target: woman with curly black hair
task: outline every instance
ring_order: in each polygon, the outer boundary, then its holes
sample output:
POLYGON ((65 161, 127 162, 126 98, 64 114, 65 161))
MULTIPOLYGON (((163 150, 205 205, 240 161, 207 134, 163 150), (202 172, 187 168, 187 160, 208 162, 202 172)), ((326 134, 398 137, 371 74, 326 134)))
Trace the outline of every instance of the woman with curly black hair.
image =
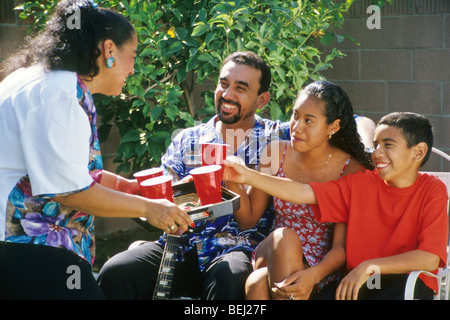
POLYGON ((43 31, 28 41, 26 46, 1 66, 3 79, 0 86, 0 298, 25 299, 77 299, 104 298, 91 273, 91 265, 95 257, 94 216, 113 217, 146 217, 149 223, 168 232, 185 231, 192 221, 186 213, 167 200, 151 200, 140 196, 137 182, 103 170, 96 125, 96 111, 91 94, 98 93, 109 95, 119 95, 127 77, 133 74, 137 45, 137 39, 133 26, 119 13, 98 7, 90 0, 65 0, 60 2, 43 31))
MULTIPOLYGON (((346 93, 339 86, 326 81, 312 83, 301 90, 296 100, 290 122, 291 141, 275 141, 268 147, 265 159, 261 159, 260 172, 287 178, 305 183, 316 181, 321 182, 340 179, 344 175, 373 168, 370 158, 366 152, 358 134, 351 103, 346 93)), ((300 205, 273 198, 273 204, 276 212, 275 229, 257 248, 253 254, 254 271, 247 280, 246 293, 248 299, 277 299, 281 298, 300 299, 308 299, 326 284, 340 276, 339 269, 345 264, 345 242, 346 228, 345 224, 318 223, 315 219, 310 205, 300 205), (283 287, 289 285, 292 293, 289 297, 283 294, 283 287)), ((235 212, 236 219, 242 228, 251 228, 271 201, 271 197, 262 191, 251 187, 246 192, 238 185, 227 182, 227 186, 241 195, 241 208, 235 212)))

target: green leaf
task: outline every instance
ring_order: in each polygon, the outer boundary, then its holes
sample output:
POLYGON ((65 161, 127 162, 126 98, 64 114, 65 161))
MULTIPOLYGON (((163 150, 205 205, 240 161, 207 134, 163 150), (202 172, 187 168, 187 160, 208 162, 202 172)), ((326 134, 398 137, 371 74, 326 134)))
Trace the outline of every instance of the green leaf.
POLYGON ((127 132, 126 132, 121 139, 121 143, 130 142, 140 141, 140 137, 142 132, 138 130, 131 130, 127 132))
POLYGON ((187 112, 180 112, 179 115, 182 120, 186 121, 186 127, 190 127, 194 125, 194 120, 191 115, 187 112))
POLYGON ((167 58, 168 58, 173 54, 181 50, 182 48, 182 43, 180 41, 176 41, 176 42, 170 45, 167 50, 166 53, 167 58))
POLYGON ((164 108, 166 109, 164 109, 167 116, 171 121, 174 121, 179 111, 177 107, 170 105, 169 105, 164 108))
POLYGON ((179 67, 177 71, 177 79, 178 83, 179 83, 183 82, 186 78, 187 77, 187 73, 185 64, 182 65, 184 66, 179 67))
POLYGON ((214 8, 217 13, 222 13, 229 14, 230 12, 230 11, 229 7, 225 4, 219 4, 214 7, 214 8))
POLYGON ((198 37, 202 35, 207 32, 208 28, 205 24, 201 23, 194 27, 193 31, 191 35, 193 37, 198 37))
POLYGON ((270 110, 271 118, 274 119, 278 119, 283 121, 284 119, 284 115, 279 107, 280 106, 274 105, 276 104, 271 104, 270 106, 270 110))
POLYGON ((286 80, 286 74, 283 68, 279 66, 274 66, 275 70, 280 77, 283 82, 287 81, 286 80))
POLYGON ((139 144, 135 145, 135 147, 134 151, 137 157, 142 157, 147 150, 147 146, 144 144, 140 144, 138 145, 139 144))
POLYGON ((155 142, 162 142, 166 140, 168 137, 169 139, 171 138, 171 134, 169 132, 165 131, 160 131, 153 133, 149 139, 155 142))
POLYGON ((314 70, 316 71, 314 72, 320 72, 328 69, 331 65, 328 63, 320 63, 316 65, 314 70))
POLYGON ((185 39, 186 39, 186 36, 187 38, 189 34, 189 30, 185 28, 176 28, 175 32, 178 37, 179 40, 181 41, 185 39))
POLYGON ((112 126, 111 124, 104 124, 100 126, 98 130, 98 136, 100 143, 105 142, 107 139, 111 130, 112 126))
POLYGON ((157 121, 161 114, 163 110, 163 108, 158 106, 155 106, 152 110, 150 115, 152 122, 157 121))
POLYGON ((198 13, 198 17, 201 22, 206 23, 207 21, 207 10, 206 12, 205 8, 201 8, 203 9, 200 9, 198 13))
POLYGON ((208 33, 206 37, 205 42, 205 43, 207 47, 210 43, 212 41, 216 39, 216 34, 214 33, 208 33))
POLYGON ((327 46, 327 45, 331 44, 331 43, 334 39, 334 33, 327 31, 326 31, 324 36, 322 37, 320 41, 323 45, 327 46))
POLYGON ((154 49, 155 48, 149 47, 145 48, 139 55, 142 57, 149 56, 149 55, 153 55, 154 49))

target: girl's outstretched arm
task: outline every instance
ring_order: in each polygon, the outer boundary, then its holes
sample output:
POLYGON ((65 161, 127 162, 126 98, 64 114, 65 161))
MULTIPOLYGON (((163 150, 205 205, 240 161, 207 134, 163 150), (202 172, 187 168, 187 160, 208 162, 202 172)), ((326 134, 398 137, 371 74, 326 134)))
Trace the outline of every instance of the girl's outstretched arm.
MULTIPOLYGON (((269 206, 272 199, 270 195, 258 189, 229 181, 227 181, 227 187, 241 196, 240 204, 240 208, 234 212, 234 216, 241 229, 248 229, 255 226, 269 206)), ((279 171, 281 158, 285 145, 279 141, 274 141, 265 148, 259 164, 259 170, 268 174, 274 174, 279 171)), ((227 157, 228 161, 239 163, 244 165, 244 161, 242 159, 235 157, 227 157)))
POLYGON ((242 184, 246 184, 258 189, 272 196, 288 201, 299 204, 315 204, 317 201, 313 190, 310 185, 294 181, 290 179, 277 177, 262 173, 248 168, 240 164, 227 162, 225 165, 224 176, 224 180, 242 184))

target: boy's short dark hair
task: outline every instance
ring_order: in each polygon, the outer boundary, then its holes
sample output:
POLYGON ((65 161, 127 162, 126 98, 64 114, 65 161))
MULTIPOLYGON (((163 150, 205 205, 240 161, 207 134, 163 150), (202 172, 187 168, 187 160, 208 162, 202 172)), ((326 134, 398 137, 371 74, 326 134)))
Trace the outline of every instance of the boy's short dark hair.
POLYGON ((421 142, 427 143, 428 148, 427 152, 421 164, 422 167, 428 159, 432 151, 434 135, 432 126, 428 118, 420 114, 409 112, 395 112, 382 117, 378 123, 378 125, 384 124, 390 126, 394 126, 400 128, 407 143, 408 148, 416 145, 421 142))
POLYGON ((258 93, 259 94, 263 93, 268 91, 270 86, 271 80, 271 72, 269 67, 263 59, 258 55, 253 52, 249 51, 245 51, 241 52, 235 52, 231 54, 222 62, 222 68, 227 62, 232 61, 238 64, 242 64, 253 68, 261 71, 260 86, 258 93))

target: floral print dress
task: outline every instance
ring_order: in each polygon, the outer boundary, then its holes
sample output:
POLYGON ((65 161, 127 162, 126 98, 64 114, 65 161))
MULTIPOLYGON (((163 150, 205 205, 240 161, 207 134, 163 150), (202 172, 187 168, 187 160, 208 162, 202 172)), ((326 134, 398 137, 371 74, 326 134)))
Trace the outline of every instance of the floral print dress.
MULTIPOLYGON (((92 264, 94 260, 95 254, 94 217, 78 211, 52 200, 56 194, 49 194, 38 196, 32 196, 30 178, 26 174, 12 190, 8 198, 6 221, 6 232, 5 241, 20 243, 26 243, 38 245, 45 245, 63 248, 74 252, 92 264)), ((101 182, 102 161, 96 126, 96 111, 91 94, 81 80, 77 76, 77 96, 80 106, 88 116, 91 128, 89 163, 89 171, 95 182, 101 182)), ((92 186, 92 185, 74 192, 84 191, 92 186)), ((70 193, 57 195, 62 196, 70 193)))
MULTIPOLYGON (((287 227, 297 233, 302 243, 303 255, 309 266, 313 266, 319 264, 331 248, 333 239, 334 229, 334 223, 320 223, 316 221, 311 205, 305 204, 298 204, 290 202, 274 197, 273 202, 274 208, 276 212, 275 224, 275 228, 287 227)), ((329 282, 340 279, 342 275, 341 272, 337 272, 319 281, 318 286, 319 290, 325 286, 329 282)), ((285 178, 286 176, 282 168, 286 149, 285 149, 277 176, 285 178)), ((351 158, 349 158, 345 164, 340 174, 339 179, 342 177, 343 173, 351 158)))

